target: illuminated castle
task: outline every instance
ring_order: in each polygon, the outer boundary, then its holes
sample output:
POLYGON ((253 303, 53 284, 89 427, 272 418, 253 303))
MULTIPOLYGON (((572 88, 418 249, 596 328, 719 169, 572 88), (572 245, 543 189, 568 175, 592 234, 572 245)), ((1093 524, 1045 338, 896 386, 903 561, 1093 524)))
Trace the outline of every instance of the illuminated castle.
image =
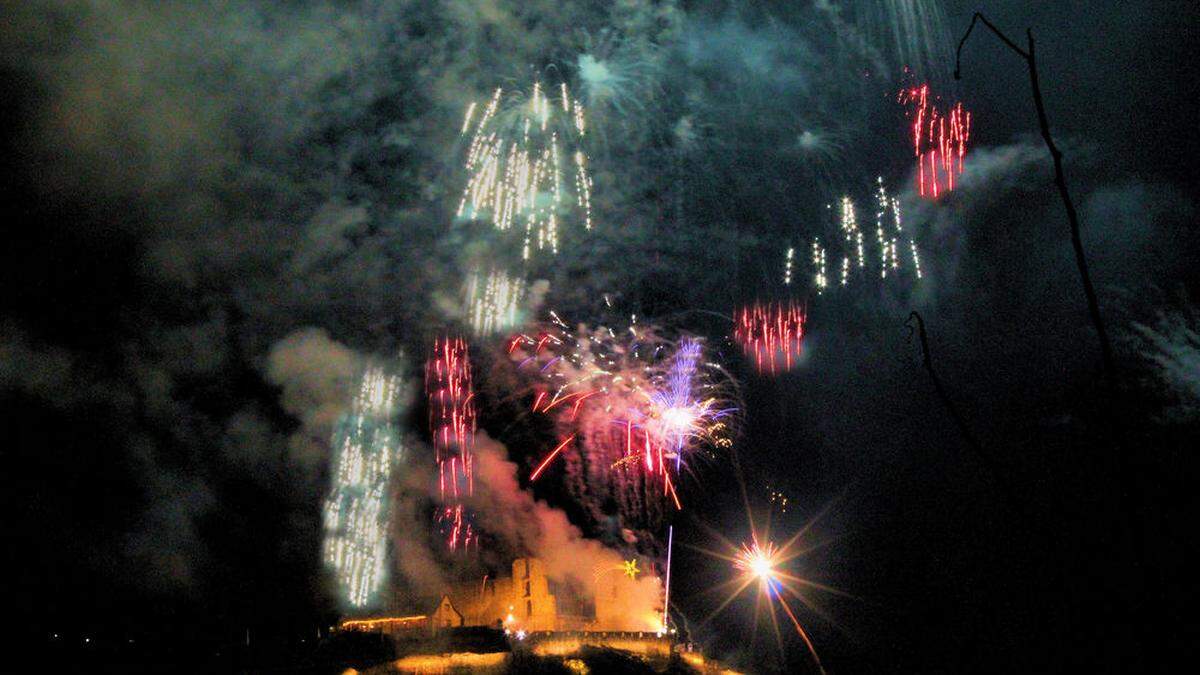
POLYGON ((435 629, 448 627, 483 626, 498 628, 510 627, 527 631, 560 630, 560 620, 556 595, 551 593, 542 561, 532 558, 518 558, 512 562, 512 574, 511 578, 484 579, 480 585, 458 586, 445 593, 431 616, 431 624, 435 629))
POLYGON ((512 577, 484 578, 480 583, 458 584, 444 591, 434 606, 424 614, 343 621, 343 629, 399 633, 443 630, 466 627, 484 627, 529 633, 552 631, 656 631, 661 625, 661 612, 642 616, 632 615, 626 608, 629 596, 638 582, 621 568, 602 571, 596 578, 594 604, 587 606, 572 602, 570 597, 561 605, 546 575, 543 562, 535 558, 517 558, 512 562, 512 577))

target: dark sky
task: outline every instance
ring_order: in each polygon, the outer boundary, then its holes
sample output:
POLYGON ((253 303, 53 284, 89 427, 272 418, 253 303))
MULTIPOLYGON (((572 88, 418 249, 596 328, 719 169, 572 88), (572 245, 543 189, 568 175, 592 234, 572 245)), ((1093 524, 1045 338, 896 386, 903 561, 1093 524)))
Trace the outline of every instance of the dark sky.
MULTIPOLYGON (((770 488, 790 495, 788 513, 772 513, 772 531, 785 538, 819 513, 800 572, 846 593, 815 592, 801 615, 831 672, 1136 670, 1195 640, 1186 595, 1196 553, 1191 523, 1200 414, 1200 320, 1189 298, 1197 289, 1197 24, 1184 2, 620 2, 612 9, 575 2, 78 2, 39 0, 0 8, 0 198, 9 234, 0 266, 0 400, 10 606, 35 646, 62 639, 179 641, 178 655, 224 649, 249 627, 287 645, 340 611, 319 561, 321 499, 328 487, 329 414, 349 399, 340 379, 350 360, 391 358, 414 384, 435 335, 465 331, 454 306, 463 274, 482 256, 511 257, 501 236, 453 219, 462 180, 459 128, 466 103, 543 74, 589 94, 596 230, 565 233, 564 253, 523 273, 550 282, 542 307, 596 323, 601 294, 666 329, 700 334, 740 383, 744 424, 734 450, 682 487, 690 507, 676 519, 676 541, 705 549, 749 536, 744 496, 760 523, 768 517, 770 488), (805 267, 795 288, 781 286, 783 250, 835 234, 825 205, 849 194, 868 218, 877 175, 899 196, 922 251, 925 279, 865 284, 815 297, 805 267), (979 27, 964 51, 962 81, 951 80, 955 44, 977 8, 1016 39, 1033 27, 1048 113, 1082 222, 1084 244, 1121 369, 1121 394, 1109 396, 1022 62, 979 27), (936 202, 916 198, 899 88, 918 80, 973 110, 972 145, 959 189, 936 202), (727 339, 729 324, 693 309, 729 315, 738 304, 788 295, 809 301, 810 329, 803 365, 779 377, 757 376, 727 339), (971 450, 934 392, 904 319, 915 308, 926 318, 935 366, 988 460, 971 450), (578 66, 584 53, 606 62, 618 77, 611 89, 590 89, 578 66), (272 358, 302 335, 314 339, 305 368, 288 370, 272 358), (1128 486, 1138 486, 1144 510, 1129 518, 1128 486)), ((672 607, 711 651, 750 668, 808 669, 801 642, 754 625, 751 599, 704 623, 721 599, 705 591, 728 576, 727 564, 681 548, 672 607)), ((525 469, 539 457, 536 429, 512 423, 496 392, 484 397, 483 425, 525 469)), ((477 381, 489 382, 497 340, 478 339, 477 381)), ((565 491, 540 485, 538 493, 578 517, 565 491)), ((407 419, 420 458, 421 424, 407 419)))

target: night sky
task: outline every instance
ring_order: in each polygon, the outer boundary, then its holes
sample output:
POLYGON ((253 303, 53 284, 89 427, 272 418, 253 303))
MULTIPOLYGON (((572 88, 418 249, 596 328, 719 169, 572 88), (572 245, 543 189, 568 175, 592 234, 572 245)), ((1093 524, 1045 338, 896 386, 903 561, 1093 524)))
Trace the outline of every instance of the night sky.
MULTIPOLYGON (((632 314, 672 335, 695 334, 736 381, 740 425, 733 445, 696 464, 679 485, 686 508, 659 524, 676 526, 671 615, 710 655, 751 671, 812 669, 805 647, 785 622, 777 635, 749 591, 714 618, 731 565, 699 551, 750 539, 750 519, 781 541, 808 525, 793 572, 838 591, 809 590, 797 610, 829 672, 1135 672, 1194 651, 1195 526, 1200 439, 1200 234, 1197 230, 1198 25, 1185 2, 854 1, 601 3, 544 1, 107 2, 32 0, 0 7, 0 201, 8 234, 0 265, 0 502, 7 517, 8 612, 23 642, 48 663, 220 664, 253 633, 261 662, 291 667, 318 633, 348 613, 321 561, 321 502, 330 489, 330 436, 364 362, 384 359, 414 393, 436 336, 470 336, 482 428, 518 467, 522 483, 591 537, 625 554, 661 555, 661 532, 630 542, 587 514, 553 470, 533 487, 526 478, 555 440, 510 385, 503 335, 473 338, 458 305, 464 276, 483 258, 540 283, 522 314, 617 326, 632 314), (569 83, 588 106, 594 230, 564 223, 561 253, 523 266, 510 236, 454 216, 464 186, 462 112, 500 86, 523 90, 534 80, 569 83), (808 247, 839 236, 829 206, 850 195, 870 240, 877 176, 898 197, 921 253, 922 279, 873 277, 816 294, 808 247), (1107 389, 1050 157, 1041 141, 1024 62, 979 26, 962 52, 962 80, 953 79, 955 47, 977 9, 1022 45, 1032 27, 1047 111, 1081 223, 1083 246, 1117 358, 1118 391, 1107 389), (921 83, 972 110, 971 142, 960 184, 936 200, 919 198, 901 88, 921 83), (787 297, 808 303, 808 333, 800 365, 775 376, 758 374, 729 337, 736 306, 787 297), (918 339, 905 322, 914 309, 925 319, 934 369, 978 445, 963 437, 924 368, 918 339), (793 284, 781 284, 787 247, 798 252, 793 284), (583 56, 606 65, 607 81, 585 72, 583 56)), ((432 457, 423 404, 414 400, 399 421, 408 447, 392 497, 403 518, 426 524, 432 457)), ((468 565, 395 526, 393 556, 421 549, 448 575, 483 569, 523 552, 508 538, 468 565)), ((392 560, 388 610, 422 594, 415 577, 392 560)))

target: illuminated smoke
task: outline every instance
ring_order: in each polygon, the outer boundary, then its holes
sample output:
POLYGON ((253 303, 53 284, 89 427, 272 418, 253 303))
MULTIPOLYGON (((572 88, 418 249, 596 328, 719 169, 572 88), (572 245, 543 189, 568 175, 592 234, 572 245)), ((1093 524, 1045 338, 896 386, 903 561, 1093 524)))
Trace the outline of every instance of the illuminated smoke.
POLYGON ((349 413, 338 420, 333 434, 332 487, 323 508, 324 540, 323 550, 325 564, 334 572, 342 598, 350 607, 363 608, 373 603, 386 578, 387 538, 390 510, 388 498, 391 473, 403 450, 399 433, 393 421, 396 413, 399 380, 373 365, 365 371, 349 413))
POLYGON ((465 548, 477 543, 469 512, 464 505, 464 500, 474 493, 472 446, 476 427, 476 418, 469 357, 466 343, 460 338, 440 338, 435 341, 434 354, 426 363, 425 382, 429 413, 429 427, 436 455, 440 504, 438 510, 438 520, 450 550, 465 548))
POLYGON ((534 252, 559 253, 560 226, 574 219, 588 232, 592 227, 591 204, 592 180, 588 170, 588 160, 580 145, 587 130, 584 108, 579 101, 571 97, 564 82, 556 91, 544 91, 539 81, 529 97, 513 94, 506 98, 499 88, 480 113, 475 102, 469 106, 462 127, 462 136, 470 135, 465 166, 469 176, 455 215, 468 220, 487 219, 499 230, 520 232, 522 239, 522 258, 529 261, 534 252))
POLYGON ((517 478, 518 467, 508 459, 503 446, 480 432, 476 445, 477 467, 477 493, 474 498, 479 529, 515 554, 534 556, 544 563, 547 576, 557 584, 568 587, 580 599, 594 600, 599 589, 606 589, 607 623, 615 629, 653 631, 661 627, 664 590, 661 578, 647 569, 631 580, 623 575, 625 557, 597 541, 585 538, 579 528, 573 525, 564 512, 534 498, 530 492, 521 488, 517 478), (618 570, 610 574, 597 578, 597 570, 618 570), (610 595, 614 587, 622 591, 616 596, 610 595))

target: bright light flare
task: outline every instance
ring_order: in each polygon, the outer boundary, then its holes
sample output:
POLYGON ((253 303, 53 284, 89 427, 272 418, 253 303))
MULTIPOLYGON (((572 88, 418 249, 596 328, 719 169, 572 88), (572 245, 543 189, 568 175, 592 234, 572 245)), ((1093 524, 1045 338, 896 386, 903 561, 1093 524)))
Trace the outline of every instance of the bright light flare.
POLYGON ((744 543, 734 563, 735 568, 752 576, 767 587, 769 593, 772 583, 777 581, 776 574, 776 561, 778 553, 773 543, 768 542, 764 548, 755 540, 750 544, 744 543))
POLYGON ((812 580, 797 575, 793 569, 796 561, 821 545, 806 541, 806 535, 826 511, 822 511, 782 545, 775 545, 767 531, 759 532, 751 519, 750 540, 737 546, 715 531, 709 531, 721 541, 723 550, 715 551, 695 548, 701 552, 729 563, 735 573, 730 579, 717 587, 715 591, 727 590, 728 594, 708 619, 720 613, 749 588, 756 585, 755 627, 762 609, 767 609, 782 649, 782 642, 775 608, 782 609, 819 669, 824 672, 822 664, 810 637, 796 616, 790 601, 798 601, 822 618, 829 620, 810 596, 816 591, 845 596, 843 592, 812 580))

